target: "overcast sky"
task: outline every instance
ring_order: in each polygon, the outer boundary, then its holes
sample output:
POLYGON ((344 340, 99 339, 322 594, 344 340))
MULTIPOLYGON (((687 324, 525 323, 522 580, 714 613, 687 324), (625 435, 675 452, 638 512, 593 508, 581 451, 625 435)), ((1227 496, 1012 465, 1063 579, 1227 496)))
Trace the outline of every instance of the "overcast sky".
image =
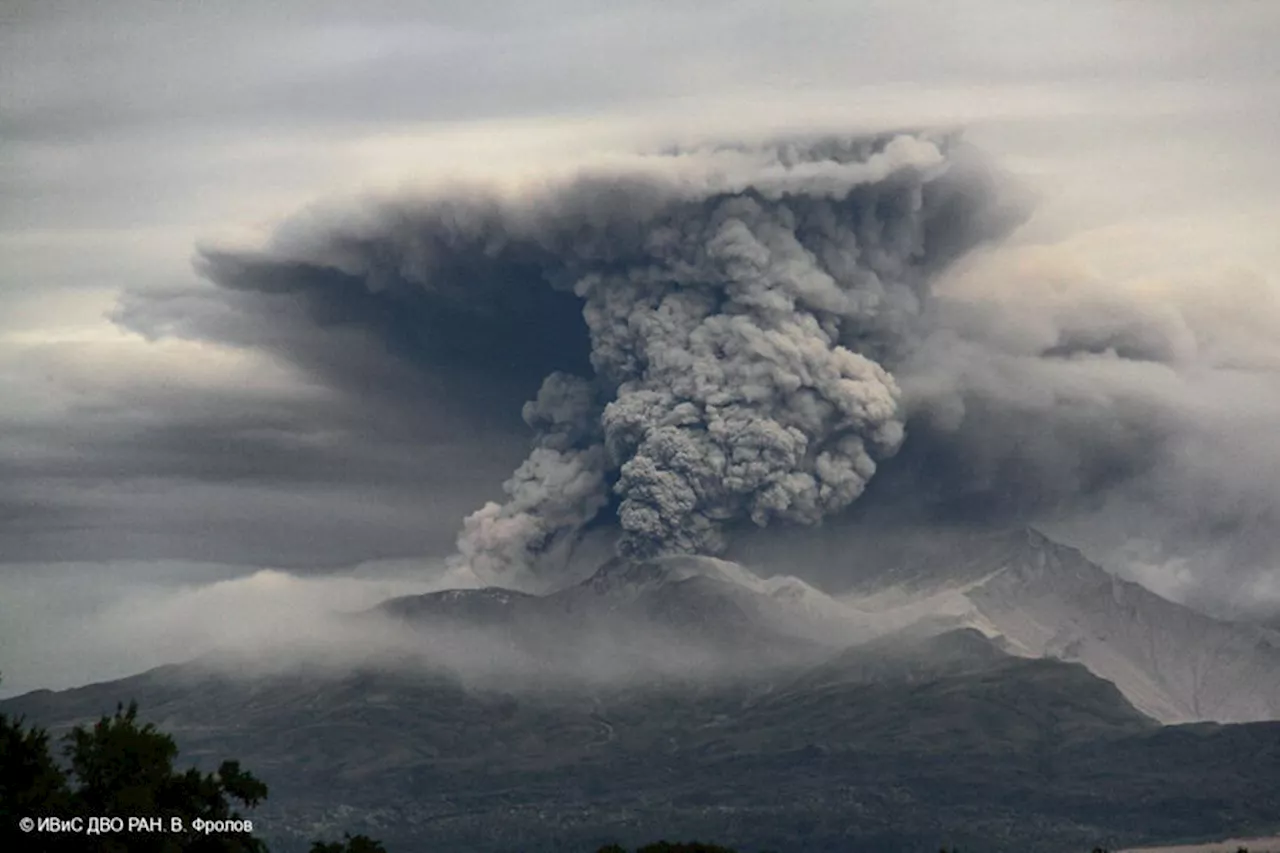
MULTIPOLYGON (((394 194, 461 178, 506 181, 681 140, 927 125, 958 126, 1036 192, 1035 215, 1007 244, 1011 252, 1050 250, 1086 271, 1094 288, 1173 281, 1179 294, 1231 280, 1257 296, 1253 335, 1267 346, 1280 278, 1280 109, 1280 6, 1267 0, 1144 0, 916 2, 561 2, 185 2, 16 0, 0 10, 0 564, 0 646, 30 645, 30 581, 71 563, 120 573, 122 592, 153 562, 170 581, 198 563, 245 575, 264 565, 305 571, 448 552, 461 516, 492 495, 526 450, 516 399, 537 389, 520 384, 471 399, 387 368, 375 386, 335 378, 378 356, 353 340, 326 370, 313 370, 252 344, 182 338, 138 322, 130 306, 158 295, 179 308, 212 288, 191 267, 197 244, 255 245, 309 205, 343 206, 360 193, 394 194)), ((1247 433, 1263 455, 1230 464, 1273 473, 1279 464, 1255 429, 1247 433)), ((1251 582, 1280 591, 1269 555, 1249 568, 1251 582)), ((30 687, 41 682, 32 665, 0 661, 30 687)), ((1265 425, 1280 412, 1264 397, 1248 416, 1265 425)))

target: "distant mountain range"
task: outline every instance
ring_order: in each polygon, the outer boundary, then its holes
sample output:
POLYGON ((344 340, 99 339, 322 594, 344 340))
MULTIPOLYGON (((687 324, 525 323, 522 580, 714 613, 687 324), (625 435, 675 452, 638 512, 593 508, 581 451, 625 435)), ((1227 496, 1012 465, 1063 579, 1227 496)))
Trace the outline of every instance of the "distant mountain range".
POLYGON ((925 635, 962 627, 976 628, 1011 654, 1080 662, 1093 673, 1115 684, 1134 707, 1163 722, 1248 722, 1280 719, 1280 632, 1256 624, 1220 620, 1171 601, 1102 570, 1077 551, 1030 529, 947 538, 905 546, 883 570, 863 572, 856 586, 836 598, 793 576, 759 577, 736 563, 702 557, 673 557, 630 564, 611 560, 585 581, 546 596, 532 596, 498 588, 450 591, 388 601, 381 610, 405 620, 503 628, 521 646, 563 659, 565 648, 583 648, 585 630, 605 628, 614 636, 652 636, 653 625, 683 648, 713 654, 717 666, 739 668, 803 661, 900 630, 925 635))
POLYGON ((1280 719, 1280 633, 1259 625, 1215 619, 1105 572, 1075 549, 1061 545, 1030 529, 967 539, 962 549, 899 565, 898 571, 875 575, 842 600, 857 611, 905 622, 917 617, 920 628, 932 621, 943 627, 968 626, 979 629, 1014 654, 1080 662, 1098 676, 1114 683, 1139 710, 1165 723, 1201 721, 1242 722, 1280 719))
POLYGON ((309 839, 365 830, 396 851, 589 851, 606 842, 701 837, 751 850, 806 851, 971 849, 988 851, 1092 849, 1280 830, 1280 723, 1163 725, 1160 719, 1275 717, 1277 667, 1272 632, 1205 617, 1110 576, 1075 552, 1028 530, 979 537, 923 558, 901 559, 834 598, 793 577, 760 578, 733 562, 692 557, 608 562, 587 579, 542 597, 502 589, 458 590, 394 599, 353 619, 396 625, 423 644, 454 643, 472 655, 447 657, 489 675, 380 660, 345 670, 308 668, 235 676, 211 661, 163 667, 123 680, 60 692, 38 691, 0 704, 60 731, 136 697, 145 716, 176 735, 185 757, 208 763, 238 757, 272 786, 258 823, 277 850, 304 850, 309 839))

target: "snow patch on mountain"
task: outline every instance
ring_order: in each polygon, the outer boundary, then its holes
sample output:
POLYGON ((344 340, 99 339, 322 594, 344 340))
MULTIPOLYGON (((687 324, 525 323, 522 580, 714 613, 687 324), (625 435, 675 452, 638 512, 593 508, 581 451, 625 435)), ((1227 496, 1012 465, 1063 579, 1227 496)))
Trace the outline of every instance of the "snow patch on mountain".
POLYGON ((891 582, 873 591, 874 578, 839 600, 848 607, 871 614, 880 626, 942 631, 970 626, 995 640, 1011 654, 1079 662, 1095 674, 1115 684, 1139 710, 1166 723, 1201 721, 1238 722, 1280 719, 1280 634, 1265 627, 1217 619, 1163 598, 1137 584, 1113 576, 1073 549, 1031 530, 974 540, 980 547, 952 556, 960 571, 947 572, 948 560, 918 562, 886 577, 891 582))
POLYGON ((968 596, 1007 638, 1042 656, 1079 662, 1116 685, 1141 710, 1165 722, 1214 721, 1239 722, 1280 719, 1280 635, 1259 626, 1217 619, 1165 599, 1139 585, 1111 575, 1074 550, 1029 530, 1025 557, 971 590, 968 596))

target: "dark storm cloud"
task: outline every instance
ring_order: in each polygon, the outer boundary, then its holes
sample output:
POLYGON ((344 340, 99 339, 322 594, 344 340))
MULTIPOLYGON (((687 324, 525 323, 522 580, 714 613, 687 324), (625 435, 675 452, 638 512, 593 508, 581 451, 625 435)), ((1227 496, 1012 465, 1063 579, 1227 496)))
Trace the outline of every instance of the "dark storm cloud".
POLYGON ((109 399, 73 407, 65 417, 33 418, 5 429, 0 467, 0 517, 5 543, 3 561, 192 558, 251 565, 332 566, 375 557, 437 552, 447 547, 463 511, 486 497, 522 452, 521 440, 509 430, 469 418, 434 418, 421 406, 370 408, 336 394, 298 396, 281 390, 275 400, 243 390, 146 386, 123 389, 109 399))
MULTIPOLYGON (((383 349, 338 335, 331 387, 322 387, 278 366, 265 351, 130 339, 25 345, 13 367, 24 379, 5 388, 10 411, 0 438, 0 533, 4 534, 0 562, 76 559, 190 557, 253 565, 321 566, 348 563, 371 557, 441 552, 448 547, 459 519, 473 504, 485 500, 524 451, 518 416, 476 394, 461 407, 388 357, 383 349)), ((188 320, 203 317, 197 300, 183 300, 188 320)), ((284 321, 259 320, 252 327, 284 332, 284 321)))
MULTIPOLYGON (((260 349, 297 365, 321 383, 369 406, 435 422, 438 435, 454 434, 444 425, 459 410, 490 420, 497 426, 519 422, 508 405, 510 395, 528 395, 549 370, 583 368, 587 346, 576 303, 569 297, 538 287, 516 288, 500 300, 483 300, 471 304, 426 292, 400 277, 393 267, 364 274, 315 263, 260 256, 239 256, 210 250, 198 266, 221 291, 130 294, 115 313, 118 322, 153 339, 168 336, 260 349), (423 365, 438 365, 438 370, 420 370, 423 365)), ((395 241, 389 237, 383 241, 372 240, 353 250, 394 264, 395 241)))

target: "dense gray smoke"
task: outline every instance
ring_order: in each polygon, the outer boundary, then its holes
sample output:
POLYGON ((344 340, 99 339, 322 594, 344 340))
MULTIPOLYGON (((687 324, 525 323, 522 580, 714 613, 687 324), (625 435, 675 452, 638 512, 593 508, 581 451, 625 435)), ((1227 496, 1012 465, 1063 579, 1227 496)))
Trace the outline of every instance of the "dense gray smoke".
POLYGON ((638 276, 633 273, 589 277, 578 283, 594 345, 592 359, 598 373, 619 390, 602 417, 609 460, 618 467, 623 550, 640 557, 662 552, 718 553, 723 547, 720 523, 744 515, 763 526, 775 517, 810 523, 856 499, 881 458, 894 453, 902 439, 897 387, 885 369, 839 344, 842 319, 882 307, 881 285, 873 270, 856 265, 859 242, 853 232, 834 225, 830 202, 810 199, 770 209, 760 200, 739 197, 721 201, 704 221, 654 234, 655 249, 671 258, 638 276), (832 277, 818 252, 848 264, 843 283, 832 277), (802 244, 798 231, 814 225, 812 249, 802 244), (854 295, 860 286, 869 295, 864 308, 854 295))
MULTIPOLYGON (((956 137, 916 134, 669 151, 510 191, 465 188, 307 214, 288 222, 262 250, 203 250, 197 264, 217 288, 131 293, 116 314, 122 324, 151 337, 175 336, 264 351, 295 368, 322 392, 302 417, 317 429, 291 457, 273 434, 229 422, 212 470, 228 477, 279 469, 307 479, 325 468, 453 501, 432 504, 436 527, 406 550, 448 548, 458 519, 484 500, 477 483, 505 482, 506 497, 469 514, 457 542, 458 562, 492 578, 561 565, 588 523, 610 528, 584 541, 592 555, 618 532, 625 553, 714 552, 755 524, 813 524, 852 504, 848 520, 875 528, 945 522, 1053 527, 1141 569, 1167 564, 1221 593, 1220 576, 1243 577, 1227 604, 1275 599, 1280 497, 1274 434, 1280 411, 1280 292, 1263 271, 1124 280, 1095 274, 1078 246, 1020 241, 971 250, 1008 234, 1030 211, 1022 191, 956 137)), ((176 441, 162 432, 146 445, 151 455, 176 441)), ((132 423, 121 443, 137 442, 132 423)))
POLYGON ((622 554, 721 553, 733 524, 785 522, 811 525, 853 503, 905 438, 904 398, 891 371, 913 351, 931 277, 979 241, 1004 234, 1024 211, 1004 204, 998 184, 981 158, 951 134, 905 133, 866 138, 805 140, 669 151, 521 191, 464 190, 339 213, 332 221, 315 212, 290 224, 262 252, 204 251, 200 271, 221 286, 220 301, 174 296, 171 308, 153 297, 121 311, 127 323, 148 334, 177 334, 264 345, 372 407, 426 406, 416 420, 429 426, 468 406, 494 409, 514 391, 543 385, 522 413, 535 438, 529 455, 504 485, 505 501, 486 504, 466 518, 457 542, 458 560, 490 578, 520 572, 606 511, 617 516, 622 554), (403 374, 378 353, 417 369, 403 374))
POLYGON ((466 519, 458 544, 460 557, 482 573, 506 572, 527 566, 553 537, 580 527, 616 496, 622 554, 639 557, 668 553, 719 553, 725 548, 724 524, 745 518, 762 527, 777 519, 810 525, 847 506, 862 493, 880 461, 896 453, 905 435, 899 388, 887 369, 868 355, 899 348, 925 293, 928 228, 942 207, 931 198, 930 188, 947 175, 949 139, 902 135, 884 139, 673 154, 662 178, 594 186, 589 179, 573 188, 579 198, 611 206, 575 223, 564 243, 547 278, 581 298, 590 340, 591 379, 551 374, 524 417, 538 434, 533 453, 506 484, 507 503, 490 503, 466 519))
POLYGON ((532 453, 503 486, 508 499, 504 504, 489 502, 466 518, 458 542, 459 559, 482 577, 490 577, 526 563, 547 544, 551 536, 560 531, 580 529, 608 503, 608 458, 600 438, 600 411, 590 381, 556 371, 546 378, 536 399, 524 405, 523 418, 538 436, 532 453))

